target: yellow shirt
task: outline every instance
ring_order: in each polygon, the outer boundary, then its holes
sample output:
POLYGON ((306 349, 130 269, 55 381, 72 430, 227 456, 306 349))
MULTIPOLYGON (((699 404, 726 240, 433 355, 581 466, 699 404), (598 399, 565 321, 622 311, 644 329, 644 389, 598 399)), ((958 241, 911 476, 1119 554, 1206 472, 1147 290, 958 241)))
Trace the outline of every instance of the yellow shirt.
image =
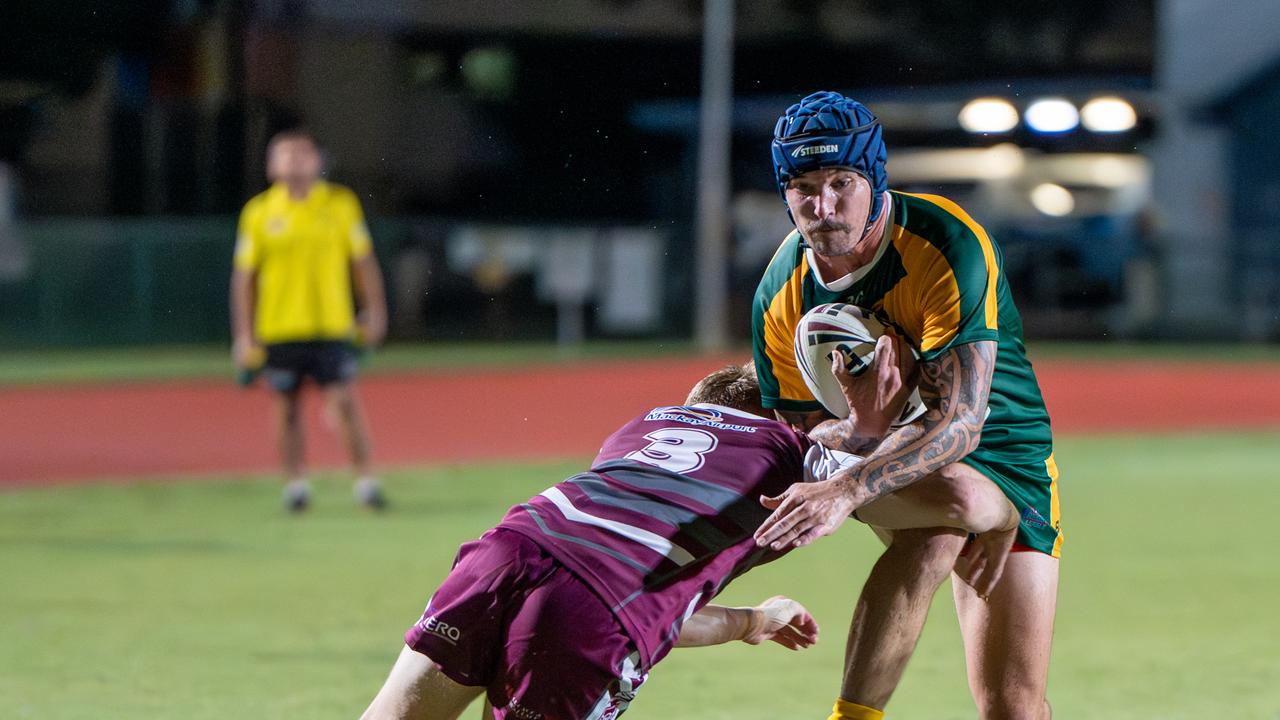
POLYGON ((277 184, 248 201, 240 216, 234 259, 235 269, 256 271, 255 336, 263 344, 303 341, 352 339, 355 329, 351 277, 351 263, 372 253, 371 242, 358 199, 350 189, 323 181, 315 184, 305 200, 293 200, 283 184, 277 184))

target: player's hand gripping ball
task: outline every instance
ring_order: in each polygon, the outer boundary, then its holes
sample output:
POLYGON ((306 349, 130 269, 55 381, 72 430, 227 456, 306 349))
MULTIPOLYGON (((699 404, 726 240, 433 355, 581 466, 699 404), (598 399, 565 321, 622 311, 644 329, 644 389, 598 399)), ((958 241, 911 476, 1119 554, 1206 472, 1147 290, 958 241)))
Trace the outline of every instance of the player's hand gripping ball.
MULTIPOLYGON (((869 311, 850 304, 832 303, 817 306, 803 316, 797 326, 794 342, 794 352, 801 377, 812 394, 832 415, 842 419, 849 417, 850 409, 840 383, 831 369, 835 353, 841 354, 845 371, 856 378, 867 371, 875 356, 877 342, 888 328, 869 311)), ((892 424, 896 427, 912 422, 926 410, 917 389, 912 390, 902 412, 892 424)))

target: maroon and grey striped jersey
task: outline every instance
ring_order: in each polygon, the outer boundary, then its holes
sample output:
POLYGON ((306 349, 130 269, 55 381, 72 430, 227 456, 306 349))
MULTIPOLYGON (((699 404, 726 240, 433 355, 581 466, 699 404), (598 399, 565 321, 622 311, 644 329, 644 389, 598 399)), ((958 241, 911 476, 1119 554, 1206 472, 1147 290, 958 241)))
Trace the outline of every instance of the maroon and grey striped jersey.
POLYGON ((780 554, 756 547, 752 534, 770 513, 759 502, 760 495, 775 496, 795 482, 822 480, 856 460, 855 456, 825 450, 783 423, 723 407, 703 404, 690 407, 661 407, 631 421, 606 440, 590 471, 570 478, 509 511, 500 526, 518 531, 538 543, 602 596, 637 645, 648 668, 669 651, 684 621, 709 601, 734 577, 780 554))

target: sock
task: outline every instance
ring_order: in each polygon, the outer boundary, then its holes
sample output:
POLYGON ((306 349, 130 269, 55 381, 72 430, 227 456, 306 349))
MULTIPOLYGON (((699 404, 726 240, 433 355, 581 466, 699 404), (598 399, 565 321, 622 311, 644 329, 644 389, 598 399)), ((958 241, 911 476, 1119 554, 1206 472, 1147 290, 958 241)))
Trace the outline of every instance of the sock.
POLYGON ((883 720, 885 712, 870 707, 850 702, 841 698, 836 701, 831 715, 827 720, 883 720))

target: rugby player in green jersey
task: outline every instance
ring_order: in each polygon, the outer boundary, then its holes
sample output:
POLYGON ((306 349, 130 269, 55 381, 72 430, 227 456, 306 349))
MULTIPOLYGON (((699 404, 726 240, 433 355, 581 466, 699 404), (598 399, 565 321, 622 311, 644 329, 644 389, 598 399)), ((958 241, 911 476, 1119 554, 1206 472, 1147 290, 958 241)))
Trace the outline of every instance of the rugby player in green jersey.
MULTIPOLYGON (((871 309, 894 330, 894 340, 882 340, 876 362, 896 362, 906 369, 918 356, 917 380, 928 411, 902 428, 890 428, 893 412, 876 388, 876 371, 858 378, 866 387, 852 406, 856 438, 841 438, 868 457, 852 477, 793 487, 764 503, 776 510, 757 532, 757 543, 778 548, 803 545, 834 531, 851 513, 873 501, 916 484, 992 480, 1021 513, 1014 546, 999 583, 985 599, 964 583, 952 583, 964 641, 969 684, 982 718, 1049 718, 1046 688, 1062 540, 1057 480, 1048 415, 1023 343, 1021 322, 1002 269, 1002 252, 977 222, 946 198, 889 191, 881 127, 869 109, 836 93, 818 92, 789 108, 776 125, 772 149, 777 184, 797 229, 784 240, 765 271, 753 303, 753 344, 764 405, 792 424, 822 435, 826 416, 801 379, 791 343, 799 318, 816 305, 838 301, 871 309)), ((936 529, 877 533, 889 544, 865 584, 851 624, 841 694, 832 717, 879 720, 914 648, 934 593, 957 563, 983 563, 984 546, 956 530, 936 529)))

